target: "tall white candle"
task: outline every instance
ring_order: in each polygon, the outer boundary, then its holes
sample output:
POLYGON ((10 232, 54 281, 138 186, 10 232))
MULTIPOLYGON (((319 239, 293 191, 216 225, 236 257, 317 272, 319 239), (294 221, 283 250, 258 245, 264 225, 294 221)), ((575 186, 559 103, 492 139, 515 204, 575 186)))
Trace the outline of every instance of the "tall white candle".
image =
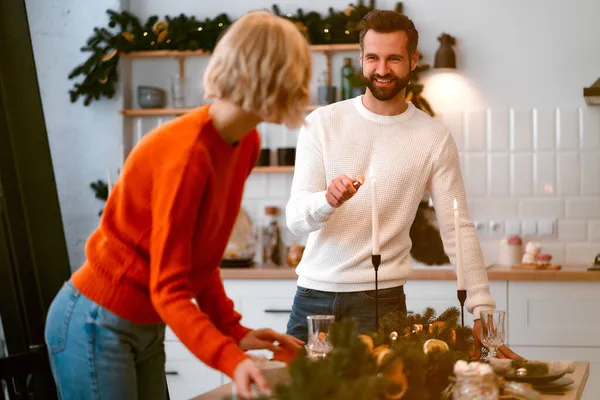
POLYGON ((372 255, 380 255, 380 247, 379 226, 376 185, 376 180, 372 166, 369 169, 369 173, 371 181, 372 201, 372 255))
POLYGON ((458 206, 456 199, 454 199, 454 215, 456 251, 456 264, 457 286, 457 290, 465 290, 464 279, 464 267, 463 263, 462 242, 460 224, 458 206))
POLYGON ((107 180, 107 185, 109 194, 112 189, 112 181, 110 171, 111 170, 107 168, 106 170, 107 180))

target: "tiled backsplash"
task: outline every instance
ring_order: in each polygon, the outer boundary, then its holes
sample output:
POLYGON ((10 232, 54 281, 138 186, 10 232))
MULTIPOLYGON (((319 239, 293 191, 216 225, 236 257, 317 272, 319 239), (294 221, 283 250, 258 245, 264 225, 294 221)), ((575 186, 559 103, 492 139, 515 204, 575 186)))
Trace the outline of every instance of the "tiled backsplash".
MULTIPOLYGON (((555 263, 591 263, 600 249, 600 108, 540 109, 526 110, 499 109, 441 114, 438 116, 452 132, 459 149, 469 204, 470 217, 477 224, 486 262, 491 263, 498 261, 499 240, 507 233, 519 231, 526 240, 541 241, 544 251, 553 255, 555 263), (552 234, 538 234, 547 231, 549 225, 552 234), (527 229, 533 229, 534 234, 527 234, 527 229)), ((286 243, 304 242, 305 238, 295 237, 285 229, 284 209, 290 192, 292 172, 263 173, 257 172, 251 175, 247 183, 243 206, 256 223, 260 223, 266 205, 275 205, 281 208, 280 220, 286 243)), ((259 128, 263 137, 263 146, 273 149, 295 145, 298 132, 290 132, 282 126, 263 124, 259 128)))

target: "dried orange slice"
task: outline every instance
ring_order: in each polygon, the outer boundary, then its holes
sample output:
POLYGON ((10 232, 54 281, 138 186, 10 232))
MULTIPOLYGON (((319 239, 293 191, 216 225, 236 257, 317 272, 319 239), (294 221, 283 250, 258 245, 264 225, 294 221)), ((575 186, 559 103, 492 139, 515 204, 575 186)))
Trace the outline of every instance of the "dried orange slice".
POLYGON ((429 339, 424 343, 423 348, 424 353, 427 354, 437 349, 437 350, 442 351, 448 351, 449 347, 447 343, 441 340, 437 339, 429 339))

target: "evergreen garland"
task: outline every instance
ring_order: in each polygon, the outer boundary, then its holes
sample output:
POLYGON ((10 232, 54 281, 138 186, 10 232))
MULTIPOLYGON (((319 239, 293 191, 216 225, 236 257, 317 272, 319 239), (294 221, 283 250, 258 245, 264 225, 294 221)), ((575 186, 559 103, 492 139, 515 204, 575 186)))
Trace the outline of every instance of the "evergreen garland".
POLYGON ((372 348, 362 339, 355 334, 356 328, 350 319, 333 324, 330 335, 333 346, 332 352, 324 359, 312 360, 302 354, 291 361, 290 368, 291 381, 289 385, 278 386, 270 400, 312 400, 317 399, 338 400, 367 400, 380 399, 427 400, 442 399, 444 390, 450 385, 454 365, 457 360, 468 360, 473 341, 471 328, 458 325, 459 309, 453 307, 446 310, 438 318, 432 308, 426 308, 422 314, 408 315, 399 312, 386 315, 380 321, 380 329, 368 335, 372 340, 372 348), (449 350, 433 350, 425 354, 423 347, 425 342, 430 339, 438 339, 448 344, 449 350), (388 348, 392 351, 389 357, 385 357, 383 363, 378 363, 378 350, 388 348), (405 392, 401 397, 397 397, 400 392, 405 392))

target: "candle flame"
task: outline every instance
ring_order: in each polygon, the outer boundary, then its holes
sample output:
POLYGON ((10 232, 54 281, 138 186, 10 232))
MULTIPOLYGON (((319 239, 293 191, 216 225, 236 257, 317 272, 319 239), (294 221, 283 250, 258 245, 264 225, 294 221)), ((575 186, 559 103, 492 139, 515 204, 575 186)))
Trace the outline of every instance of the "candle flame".
POLYGON ((458 200, 454 199, 454 210, 457 210, 457 201, 458 200))

